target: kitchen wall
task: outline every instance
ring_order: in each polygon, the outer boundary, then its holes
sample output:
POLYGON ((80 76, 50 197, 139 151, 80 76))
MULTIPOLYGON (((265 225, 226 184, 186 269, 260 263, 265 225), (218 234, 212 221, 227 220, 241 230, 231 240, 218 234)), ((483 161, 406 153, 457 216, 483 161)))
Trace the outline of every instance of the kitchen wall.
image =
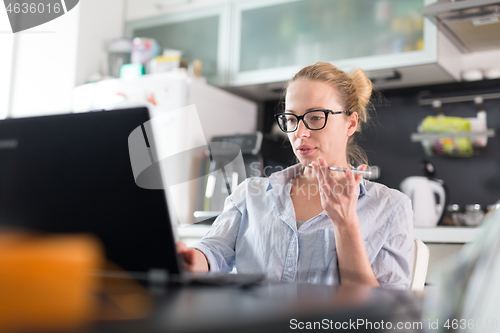
MULTIPOLYGON (((12 64, 14 41, 14 35, 2 34, 5 35, 0 38, 0 43, 2 43, 2 50, 0 53, 0 119, 5 118, 7 115, 9 108, 9 104, 11 88, 11 80, 12 64)), ((3 14, 0 10, 0 29, 8 29, 7 13, 3 14)))
MULTIPOLYGON (((381 92, 384 97, 373 100, 375 110, 372 114, 372 125, 366 129, 362 138, 358 140, 359 144, 367 153, 370 165, 378 165, 381 169, 381 176, 377 181, 393 188, 398 188, 402 180, 409 176, 418 175, 423 175, 421 160, 426 158, 433 163, 436 168, 436 178, 444 180, 449 194, 448 203, 457 203, 461 205, 476 203, 486 206, 500 200, 500 99, 492 100, 485 100, 484 104, 487 112, 488 127, 496 130, 496 136, 489 139, 487 146, 482 154, 468 158, 426 157, 420 143, 411 142, 410 137, 411 133, 416 131, 417 127, 422 119, 429 115, 435 115, 434 109, 430 106, 419 106, 417 102, 417 94, 424 90, 430 91, 433 96, 456 96, 487 93, 500 92, 500 80, 485 80, 471 83, 458 83, 393 90, 381 92)), ((464 102, 460 103, 443 104, 443 111, 448 116, 471 117, 475 116, 477 109, 473 102, 464 102)), ((264 103, 264 111, 263 132, 269 132, 274 121, 273 115, 277 110, 278 100, 264 103)))
POLYGON ((85 83, 92 75, 101 71, 105 47, 111 39, 123 36, 125 0, 86 0, 80 2, 76 7, 57 19, 14 35, 10 33, 11 29, 6 11, 0 10, 0 44, 2 48, 0 54, 0 119, 7 117, 20 117, 51 114, 68 112, 72 107, 72 94, 74 86, 85 83))
POLYGON ((79 5, 80 9, 77 52, 75 80, 74 86, 81 85, 87 83, 90 78, 97 73, 104 75, 105 71, 103 67, 107 66, 106 49, 110 41, 116 38, 120 38, 124 36, 125 6, 126 0, 108 0, 104 1, 98 0, 84 0, 79 5))

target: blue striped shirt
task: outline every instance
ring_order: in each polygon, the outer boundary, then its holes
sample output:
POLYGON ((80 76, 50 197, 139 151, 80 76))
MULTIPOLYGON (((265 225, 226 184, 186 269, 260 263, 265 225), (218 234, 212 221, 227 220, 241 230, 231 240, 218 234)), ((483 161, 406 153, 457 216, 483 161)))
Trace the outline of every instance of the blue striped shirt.
MULTIPOLYGON (((205 237, 194 246, 206 255, 212 272, 230 272, 235 266, 238 273, 263 273, 272 281, 290 281, 320 284, 340 284, 340 280, 333 225, 325 211, 307 221, 298 230, 294 207, 290 194, 293 178, 301 171, 301 165, 297 164, 282 171, 274 173, 268 178, 249 178, 242 182, 226 200, 224 210, 218 217, 205 237)), ((407 289, 411 281, 410 259, 413 251, 413 223, 411 201, 407 196, 398 191, 374 182, 362 180, 358 197, 357 212, 369 261, 379 283, 382 287, 398 289, 407 289)))

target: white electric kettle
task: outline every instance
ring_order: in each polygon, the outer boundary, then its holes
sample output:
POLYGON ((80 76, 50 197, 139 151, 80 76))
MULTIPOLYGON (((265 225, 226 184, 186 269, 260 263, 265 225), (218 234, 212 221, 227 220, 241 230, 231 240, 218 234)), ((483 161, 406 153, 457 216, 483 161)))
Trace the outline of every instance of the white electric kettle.
POLYGON ((421 176, 412 176, 403 180, 400 186, 401 191, 407 195, 412 201, 414 221, 414 226, 419 227, 435 227, 439 222, 443 214, 446 196, 442 181, 421 176))

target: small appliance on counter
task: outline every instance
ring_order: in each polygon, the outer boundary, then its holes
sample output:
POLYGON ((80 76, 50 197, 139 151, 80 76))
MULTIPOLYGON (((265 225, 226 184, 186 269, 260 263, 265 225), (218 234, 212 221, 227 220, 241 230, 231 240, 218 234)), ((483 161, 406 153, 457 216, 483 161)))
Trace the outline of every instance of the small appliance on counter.
POLYGON ((446 204, 446 193, 443 181, 435 178, 434 179, 435 171, 434 166, 430 162, 423 160, 425 176, 412 176, 405 179, 401 182, 400 187, 401 191, 407 195, 412 201, 414 224, 415 227, 436 227, 444 215, 446 204))
MULTIPOLYGON (((448 205, 447 210, 453 224, 452 225, 458 226, 475 227, 480 225, 485 217, 485 212, 480 204, 471 204, 465 205, 465 210, 463 211, 460 206, 461 205, 456 204, 448 205)), ((496 205, 488 205, 486 211, 488 212, 495 209, 496 205)))
POLYGON ((271 135, 265 135, 258 131, 254 133, 213 137, 210 143, 210 148, 200 160, 199 177, 205 180, 200 181, 195 204, 194 221, 198 223, 211 224, 223 210, 225 200, 239 184, 249 177, 267 177, 274 172, 282 170, 292 164, 294 155, 289 142, 271 135), (238 164, 238 156, 241 152, 242 162, 238 164))

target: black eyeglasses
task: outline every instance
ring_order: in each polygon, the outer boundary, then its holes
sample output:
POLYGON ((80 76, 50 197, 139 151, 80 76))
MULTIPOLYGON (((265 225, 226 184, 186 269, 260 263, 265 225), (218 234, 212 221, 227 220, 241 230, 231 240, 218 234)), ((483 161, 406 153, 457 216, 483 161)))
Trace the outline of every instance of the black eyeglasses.
POLYGON ((296 131, 298 127, 299 121, 302 120, 305 126, 310 130, 319 130, 323 129, 326 125, 328 117, 328 114, 345 114, 349 115, 352 114, 352 111, 343 111, 321 110, 312 110, 305 113, 301 116, 296 115, 291 113, 281 113, 274 115, 281 130, 286 133, 290 133, 296 131))

